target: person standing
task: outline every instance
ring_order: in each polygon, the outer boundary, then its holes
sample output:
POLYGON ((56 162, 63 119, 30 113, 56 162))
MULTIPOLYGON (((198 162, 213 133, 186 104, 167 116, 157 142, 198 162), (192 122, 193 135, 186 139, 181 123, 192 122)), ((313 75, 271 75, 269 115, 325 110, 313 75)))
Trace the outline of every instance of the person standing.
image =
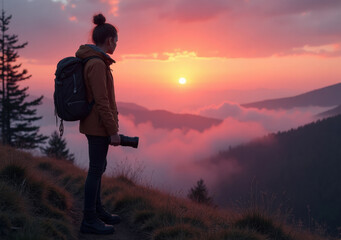
POLYGON ((110 234, 116 231, 112 225, 120 223, 121 219, 118 215, 108 213, 104 208, 101 201, 101 178, 106 169, 109 144, 117 147, 120 143, 117 106, 115 98, 114 83, 110 68, 110 65, 116 62, 107 54, 113 54, 116 48, 118 37, 117 30, 113 25, 106 23, 106 19, 102 14, 98 14, 93 17, 93 23, 96 25, 93 30, 92 35, 93 44, 81 45, 76 53, 76 57, 83 59, 94 56, 85 64, 84 71, 84 76, 87 93, 88 103, 95 101, 89 115, 84 119, 80 121, 79 129, 81 133, 85 134, 88 140, 89 156, 89 167, 84 190, 84 203, 83 218, 80 230, 83 233, 110 234))

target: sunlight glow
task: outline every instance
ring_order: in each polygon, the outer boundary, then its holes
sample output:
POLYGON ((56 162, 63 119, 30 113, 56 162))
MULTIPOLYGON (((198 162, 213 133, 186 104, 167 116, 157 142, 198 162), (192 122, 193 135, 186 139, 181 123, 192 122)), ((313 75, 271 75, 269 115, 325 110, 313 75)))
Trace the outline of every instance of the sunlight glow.
POLYGON ((182 85, 186 84, 187 81, 186 78, 182 77, 180 78, 179 79, 179 84, 183 84, 182 85))

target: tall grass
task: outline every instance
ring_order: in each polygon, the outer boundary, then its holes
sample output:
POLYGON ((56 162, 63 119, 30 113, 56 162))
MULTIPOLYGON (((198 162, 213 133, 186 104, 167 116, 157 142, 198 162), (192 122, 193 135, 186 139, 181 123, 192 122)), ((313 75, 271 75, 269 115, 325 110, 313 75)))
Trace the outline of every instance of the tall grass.
POLYGON ((76 239, 71 219, 68 214, 72 201, 72 196, 38 168, 41 166, 41 160, 48 160, 46 159, 39 159, 34 157, 27 153, 23 152, 7 147, 0 147, 0 208, 1 212, 0 217, 0 239, 76 239))

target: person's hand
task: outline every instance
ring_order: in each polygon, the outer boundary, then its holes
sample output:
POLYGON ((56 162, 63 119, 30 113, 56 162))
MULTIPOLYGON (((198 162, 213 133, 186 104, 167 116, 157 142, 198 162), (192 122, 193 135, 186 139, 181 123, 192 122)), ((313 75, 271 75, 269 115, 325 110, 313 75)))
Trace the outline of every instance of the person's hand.
POLYGON ((111 145, 116 146, 120 145, 120 136, 117 134, 115 135, 110 136, 110 141, 111 139, 110 144, 111 145))

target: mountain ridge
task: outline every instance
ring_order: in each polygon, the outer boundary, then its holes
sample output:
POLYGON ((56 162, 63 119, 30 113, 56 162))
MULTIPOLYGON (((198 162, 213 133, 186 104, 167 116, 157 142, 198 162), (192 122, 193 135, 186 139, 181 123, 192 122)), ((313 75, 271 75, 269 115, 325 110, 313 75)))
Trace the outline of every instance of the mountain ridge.
POLYGON ((270 99, 259 101, 244 104, 240 105, 247 108, 254 108, 277 109, 288 109, 296 107, 307 107, 312 106, 329 107, 333 107, 337 106, 341 104, 341 83, 336 83, 338 84, 331 85, 321 88, 310 91, 291 97, 280 98, 274 99, 270 99))

